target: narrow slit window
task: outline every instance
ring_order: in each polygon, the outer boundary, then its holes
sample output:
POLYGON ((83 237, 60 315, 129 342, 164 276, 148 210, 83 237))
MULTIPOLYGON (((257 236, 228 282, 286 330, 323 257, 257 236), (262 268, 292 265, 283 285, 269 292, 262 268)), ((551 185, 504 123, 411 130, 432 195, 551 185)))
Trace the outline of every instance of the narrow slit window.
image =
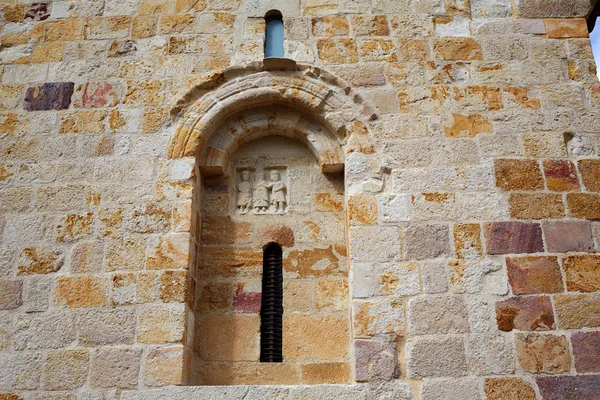
POLYGON ((274 10, 269 12, 265 15, 266 29, 264 52, 264 57, 267 58, 284 58, 284 28, 282 14, 278 11, 274 10))
POLYGON ((261 316, 261 329, 260 362, 282 362, 282 334, 283 294, 282 253, 281 247, 275 243, 271 243, 265 247, 263 255, 263 274, 262 283, 261 316))

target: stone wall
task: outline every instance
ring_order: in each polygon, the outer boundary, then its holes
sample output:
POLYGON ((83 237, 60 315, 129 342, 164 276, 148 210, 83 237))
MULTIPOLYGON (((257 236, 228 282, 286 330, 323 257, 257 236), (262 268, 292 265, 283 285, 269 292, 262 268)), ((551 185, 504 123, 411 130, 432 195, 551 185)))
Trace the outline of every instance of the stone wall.
POLYGON ((600 92, 584 18, 591 7, 590 0, 264 0, 107 0, 39 2, 5 1, 1 8, 0 100, 0 399, 202 398, 285 397, 439 399, 593 399, 600 384, 600 214, 600 92), (171 386, 192 382, 197 309, 205 304, 198 283, 207 225, 203 205, 212 183, 227 176, 227 166, 245 132, 229 135, 218 130, 228 119, 242 117, 251 107, 267 110, 275 104, 295 113, 294 125, 274 110, 264 120, 308 146, 323 173, 344 170, 351 332, 350 385, 316 388, 300 386, 257 388, 178 388, 171 386), (274 8, 283 12, 286 57, 297 62, 261 62, 265 12, 274 8), (319 121, 317 126, 303 124, 304 119, 319 121))

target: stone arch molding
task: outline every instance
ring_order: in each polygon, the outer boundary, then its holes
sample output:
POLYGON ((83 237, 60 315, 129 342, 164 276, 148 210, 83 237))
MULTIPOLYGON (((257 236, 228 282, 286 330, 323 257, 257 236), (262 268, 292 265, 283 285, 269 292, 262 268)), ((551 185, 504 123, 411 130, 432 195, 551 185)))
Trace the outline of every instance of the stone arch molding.
POLYGON ((313 152, 324 174, 343 171, 346 154, 354 152, 375 153, 368 126, 369 121, 377 119, 374 107, 354 89, 342 80, 317 67, 299 64, 287 59, 267 59, 263 61, 229 68, 202 78, 198 83, 185 93, 171 110, 171 117, 178 122, 167 155, 173 158, 196 156, 202 175, 224 175, 229 158, 240 145, 267 135, 280 135, 301 141, 313 152))

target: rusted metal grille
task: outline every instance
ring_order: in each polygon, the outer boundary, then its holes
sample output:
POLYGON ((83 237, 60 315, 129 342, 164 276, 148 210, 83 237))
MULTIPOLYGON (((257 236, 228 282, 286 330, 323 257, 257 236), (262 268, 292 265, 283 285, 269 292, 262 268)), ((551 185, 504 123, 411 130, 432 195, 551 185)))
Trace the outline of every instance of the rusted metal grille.
POLYGON ((282 321, 283 307, 282 303, 283 297, 282 253, 281 247, 275 243, 271 243, 264 249, 263 258, 263 271, 262 288, 261 311, 261 345, 260 362, 282 362, 282 321))

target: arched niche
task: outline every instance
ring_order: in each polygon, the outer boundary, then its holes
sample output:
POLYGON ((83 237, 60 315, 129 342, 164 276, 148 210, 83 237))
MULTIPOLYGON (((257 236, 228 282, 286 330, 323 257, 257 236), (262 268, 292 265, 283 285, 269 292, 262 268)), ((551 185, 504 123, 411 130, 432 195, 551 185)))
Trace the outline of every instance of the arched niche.
POLYGON ((202 79, 186 92, 171 113, 177 124, 169 149, 170 158, 194 157, 197 169, 192 219, 192 233, 189 293, 185 360, 187 383, 204 385, 349 383, 353 381, 348 249, 346 245, 345 158, 353 151, 375 156, 368 125, 376 116, 371 105, 343 81, 318 68, 299 65, 290 60, 271 59, 241 67, 234 67, 202 79), (264 245, 276 242, 282 249, 283 287, 283 363, 260 363, 260 299, 264 245), (248 213, 239 212, 239 181, 249 180, 252 194, 262 177, 271 184, 280 179, 286 188, 286 210, 280 213, 272 207, 264 213, 255 212, 254 202, 248 213), (293 301, 303 297, 309 298, 298 307, 293 301), (272 171, 278 171, 278 178, 270 178, 272 171))

